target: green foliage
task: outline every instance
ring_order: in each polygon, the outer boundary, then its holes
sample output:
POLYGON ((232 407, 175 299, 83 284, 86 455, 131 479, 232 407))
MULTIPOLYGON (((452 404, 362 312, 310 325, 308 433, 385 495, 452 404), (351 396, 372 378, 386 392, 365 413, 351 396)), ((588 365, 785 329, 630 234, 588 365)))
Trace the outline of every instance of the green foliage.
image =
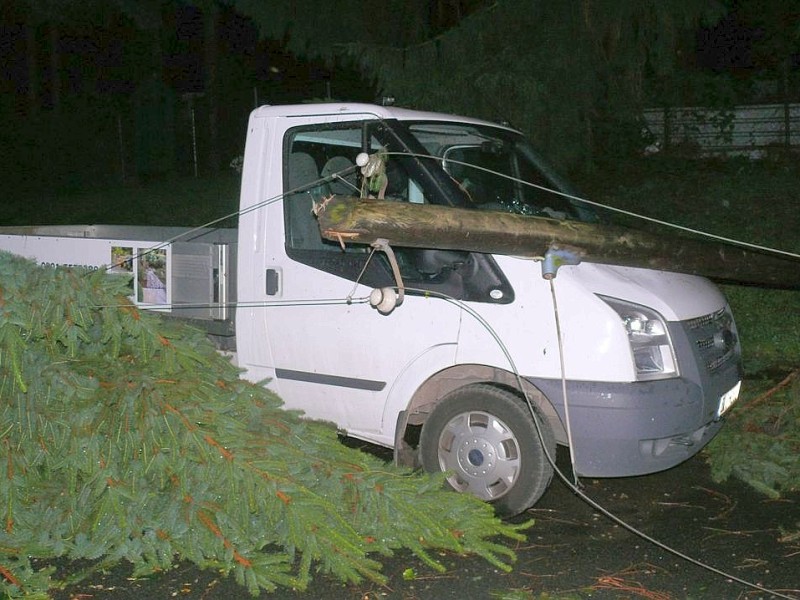
POLYGON ((563 168, 599 159, 614 160, 641 145, 639 115, 648 90, 670 91, 669 101, 675 101, 675 85, 664 84, 678 72, 680 50, 692 48, 691 31, 702 20, 720 16, 720 4, 687 0, 621 2, 612 0, 531 3, 524 0, 505 0, 468 16, 453 29, 433 39, 400 48, 368 37, 341 47, 363 72, 374 77, 382 94, 396 97, 402 105, 508 121, 528 133, 552 161, 563 168))
POLYGON ((185 560, 232 575, 252 593, 284 586, 303 588, 315 572, 326 572, 344 581, 383 580, 379 558, 405 547, 434 569, 443 569, 433 550, 478 554, 500 569, 508 569, 514 553, 495 538, 522 539, 525 525, 507 525, 495 518, 490 507, 469 496, 445 492, 441 479, 399 470, 367 454, 343 446, 330 426, 305 420, 280 408, 280 400, 264 387, 240 380, 238 370, 206 341, 202 333, 170 320, 141 312, 127 302, 125 281, 100 273, 49 269, 0 253, 0 590, 11 597, 36 594, 65 582, 49 581, 52 571, 33 569, 30 559, 83 559, 108 565, 127 560, 137 575, 169 569, 175 560, 185 560))
POLYGON ((426 0, 386 0, 365 2, 361 0, 338 0, 334 2, 320 2, 316 0, 284 0, 265 3, 260 0, 233 0, 232 4, 237 12, 252 19, 263 37, 283 41, 290 52, 308 58, 322 57, 332 58, 337 50, 337 46, 357 40, 368 43, 377 43, 396 47, 426 39, 429 29, 430 2, 426 0))
POLYGON ((761 32, 753 41, 753 57, 756 65, 770 69, 772 76, 783 71, 782 75, 787 75, 791 68, 792 56, 800 50, 800 27, 798 26, 797 15, 800 10, 800 3, 796 0, 761 0, 757 2, 738 2, 737 15, 743 21, 751 24, 761 32))
POLYGON ((235 0, 234 9, 254 20, 264 37, 285 40, 290 51, 305 57, 343 58, 358 67, 365 77, 374 79, 381 95, 395 97, 401 105, 507 121, 528 133, 555 165, 569 167, 600 159, 613 160, 642 145, 638 115, 644 100, 674 103, 690 91, 683 57, 694 52, 694 28, 719 18, 725 7, 712 0, 583 0, 579 2, 532 2, 525 0, 473 3, 469 14, 450 29, 437 35, 430 3, 419 0, 385 0, 365 3, 352 0, 324 3, 303 0, 265 4, 256 0, 235 0), (302 18, 314 13, 315 20, 302 18))
MULTIPOLYGON (((728 420, 725 431, 711 442, 707 450, 710 460, 712 476, 716 481, 724 481, 732 475, 769 497, 776 498, 787 492, 800 490, 800 379, 796 372, 788 384, 768 390, 758 397, 751 392, 736 406, 728 420)), ((757 390, 764 390, 764 381, 752 383, 757 390)))
POLYGON ((800 365, 800 292, 785 290, 767 290, 755 288, 725 286, 724 291, 730 303, 734 313, 744 356, 746 374, 751 377, 758 377, 768 374, 785 373, 800 365))

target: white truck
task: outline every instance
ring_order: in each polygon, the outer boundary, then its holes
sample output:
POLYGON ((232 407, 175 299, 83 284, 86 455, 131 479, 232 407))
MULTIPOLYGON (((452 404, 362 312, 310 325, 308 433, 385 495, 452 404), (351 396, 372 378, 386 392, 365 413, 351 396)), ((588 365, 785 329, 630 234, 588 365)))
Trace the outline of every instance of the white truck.
POLYGON ((494 503, 499 513, 512 516, 535 504, 551 481, 556 443, 570 446, 574 470, 580 476, 613 477, 643 474, 670 468, 698 452, 720 429, 723 414, 737 398, 741 380, 740 348, 731 312, 721 292, 705 278, 668 272, 588 263, 561 266, 554 281, 545 279, 538 261, 510 256, 430 249, 394 248, 395 261, 367 248, 324 241, 311 208, 331 194, 357 195, 368 187, 356 162, 366 156, 383 155, 384 174, 375 193, 392 201, 496 209, 568 219, 592 219, 591 210, 555 191, 569 190, 516 130, 475 119, 375 105, 334 103, 260 107, 250 115, 242 175, 238 229, 189 229, 136 226, 50 226, 0 228, 0 248, 50 265, 101 268, 130 274, 132 302, 203 325, 221 349, 229 351, 250 380, 267 381, 291 409, 301 409, 308 417, 332 422, 349 436, 393 449, 398 462, 446 472, 450 485, 494 503), (396 288, 398 269, 405 288, 404 302, 392 310, 372 290, 396 288))

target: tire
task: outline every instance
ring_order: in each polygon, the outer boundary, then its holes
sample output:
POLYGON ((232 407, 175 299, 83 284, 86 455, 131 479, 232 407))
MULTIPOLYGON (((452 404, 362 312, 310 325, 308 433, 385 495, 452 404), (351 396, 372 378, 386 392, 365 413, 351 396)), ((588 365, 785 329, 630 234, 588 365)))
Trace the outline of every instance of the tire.
MULTIPOLYGON (((492 504, 498 516, 509 517, 519 514, 535 504, 548 487, 553 475, 553 468, 545 453, 529 409, 525 402, 509 391, 486 384, 474 384, 455 390, 443 398, 423 425, 420 437, 420 456, 423 468, 429 472, 448 472, 447 482, 455 491, 471 493, 492 504)), ((550 427, 537 411, 537 421, 549 456, 554 459, 556 447, 554 436, 550 427)))

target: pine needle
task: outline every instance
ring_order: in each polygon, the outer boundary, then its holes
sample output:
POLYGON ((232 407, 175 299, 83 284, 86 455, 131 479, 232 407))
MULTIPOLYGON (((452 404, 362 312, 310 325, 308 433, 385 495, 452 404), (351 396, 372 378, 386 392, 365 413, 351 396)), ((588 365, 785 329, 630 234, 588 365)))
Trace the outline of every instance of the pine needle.
POLYGON ((501 569, 509 569, 515 555, 501 540, 520 540, 527 525, 508 525, 497 519, 490 507, 472 497, 445 491, 441 479, 397 469, 364 452, 344 447, 331 426, 302 420, 293 412, 283 411, 280 399, 265 388, 242 380, 237 369, 216 351, 201 332, 128 305, 126 283, 103 273, 81 273, 38 267, 27 261, 0 253, 0 506, 4 525, 0 530, 0 591, 11 597, 30 596, 67 583, 51 580, 52 569, 34 570, 29 559, 89 559, 107 566, 126 560, 137 575, 168 569, 180 559, 232 575, 253 594, 283 586, 304 589, 316 572, 326 572, 343 581, 385 581, 379 558, 407 548, 434 570, 442 570, 437 551, 477 554, 501 569))

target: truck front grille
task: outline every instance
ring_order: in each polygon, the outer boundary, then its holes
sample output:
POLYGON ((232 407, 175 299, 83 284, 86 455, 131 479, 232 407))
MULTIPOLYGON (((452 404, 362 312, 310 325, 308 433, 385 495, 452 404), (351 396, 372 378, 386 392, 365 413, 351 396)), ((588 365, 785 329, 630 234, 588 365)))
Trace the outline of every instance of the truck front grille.
POLYGON ((735 360, 738 356, 738 339, 732 317, 728 309, 724 308, 716 312, 689 320, 684 322, 685 331, 698 350, 702 361, 709 373, 713 373, 718 370, 731 360, 735 360))

